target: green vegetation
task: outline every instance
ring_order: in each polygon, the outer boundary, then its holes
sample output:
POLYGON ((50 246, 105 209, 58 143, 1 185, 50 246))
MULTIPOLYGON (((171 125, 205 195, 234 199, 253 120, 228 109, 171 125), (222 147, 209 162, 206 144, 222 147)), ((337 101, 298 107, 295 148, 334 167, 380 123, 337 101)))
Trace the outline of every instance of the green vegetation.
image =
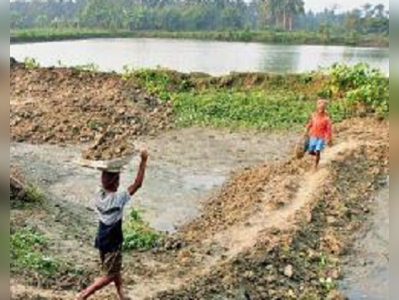
MULTIPOLYGON (((155 95, 161 99, 165 101, 169 100, 173 97, 173 93, 171 90, 172 81, 172 77, 166 72, 160 72, 156 70, 150 70, 144 69, 135 71, 124 66, 123 78, 127 80, 133 78, 138 81, 140 85, 144 86, 148 93, 155 95)), ((183 89, 184 82, 180 82, 181 86, 177 87, 179 91, 183 89)))
POLYGON ((41 189, 34 185, 28 185, 24 187, 17 186, 10 184, 10 205, 11 209, 24 209, 32 207, 38 204, 43 204, 45 197, 41 189))
MULTIPOLYGON (((121 75, 124 80, 132 80, 139 84, 142 89, 164 101, 171 101, 177 126, 185 127, 199 126, 226 127, 230 128, 277 129, 299 128, 307 122, 312 112, 315 108, 316 100, 321 97, 330 99, 329 112, 334 122, 339 122, 346 118, 356 115, 375 114, 380 118, 387 118, 389 114, 389 80, 381 71, 370 68, 367 64, 360 64, 353 66, 337 64, 330 68, 306 74, 290 75, 273 75, 257 73, 241 74, 235 74, 218 78, 208 76, 204 74, 183 74, 164 69, 152 70, 145 69, 137 70, 125 66, 121 75)), ((83 72, 98 72, 99 67, 94 64, 75 68, 83 72)), ((134 232, 130 248, 142 248, 133 244, 137 237, 134 232)), ((94 121, 90 124, 93 128, 100 126, 94 121)), ((35 60, 27 59, 29 63, 35 60)), ((136 221, 142 221, 139 217, 136 221)))
POLYGON ((40 66, 40 65, 37 61, 36 59, 32 58, 26 58, 24 62, 25 66, 26 69, 31 70, 37 68, 41 67, 40 66))
POLYGON ((346 102, 346 106, 350 108, 363 103, 368 109, 383 117, 387 117, 389 113, 389 82, 385 76, 380 70, 372 69, 366 64, 359 64, 353 67, 338 64, 332 67, 329 71, 330 79, 328 92, 332 98, 341 97, 346 102))
POLYGON ((359 106, 367 107, 365 113, 375 113, 380 117, 387 117, 389 113, 389 80, 380 71, 372 69, 366 65, 360 64, 355 66, 336 65, 329 69, 308 74, 296 75, 238 74, 220 78, 198 77, 180 74, 165 70, 144 70, 136 71, 125 69, 124 78, 136 80, 144 89, 164 100, 172 100, 174 113, 178 125, 183 127, 197 125, 202 126, 251 128, 262 129, 283 129, 299 127, 306 123, 315 107, 316 100, 321 96, 331 100, 329 111, 335 123, 359 113, 359 106))
POLYGON ((25 192, 26 194, 26 199, 28 199, 30 203, 43 203, 43 202, 45 198, 43 191, 38 187, 34 185, 28 185, 25 192))
MULTIPOLYGON (((92 64, 82 65, 74 67, 74 69, 80 72, 98 73, 99 73, 99 69, 100 69, 98 65, 91 63, 92 64)), ((93 125, 92 123, 93 126, 97 126, 98 124, 93 125)))
POLYGON ((31 28, 27 29, 18 29, 10 31, 10 43, 19 42, 26 42, 45 41, 68 40, 74 39, 97 38, 126 37, 128 37, 132 34, 130 32, 120 31, 116 32, 108 30, 83 29, 63 28, 61 29, 57 28, 31 28))
POLYGON ((45 276, 52 276, 57 272, 60 266, 59 262, 58 262, 49 256, 45 254, 47 247, 47 242, 44 236, 31 228, 27 228, 18 230, 10 235, 10 251, 11 259, 10 264, 11 272, 28 271, 33 271, 45 276))
POLYGON ((30 285, 40 285, 46 288, 54 288, 54 286, 58 286, 62 288, 80 288, 88 284, 87 280, 91 277, 94 270, 78 268, 74 262, 65 261, 51 253, 49 247, 49 243, 45 235, 30 227, 22 227, 16 224, 11 224, 10 245, 10 273, 13 275, 19 275, 23 276, 23 280, 30 285))
MULTIPOLYGON (((288 91, 283 90, 270 93, 266 93, 262 91, 240 92, 242 91, 224 91, 208 92, 201 94, 188 93, 179 95, 175 101, 174 106, 180 126, 203 125, 221 127, 238 127, 262 129, 284 129, 302 126, 307 122, 312 112, 315 108, 315 102, 305 96, 288 91)), ((340 108, 339 103, 334 102, 330 107, 330 111, 335 121, 341 121, 344 116, 340 108)))
POLYGON ((389 47, 389 36, 384 36, 373 34, 363 35, 343 36, 339 33, 324 35, 314 31, 307 31, 303 30, 290 32, 277 30, 240 30, 218 31, 131 31, 118 30, 116 31, 104 30, 93 30, 71 29, 67 30, 47 29, 25 29, 23 30, 12 30, 10 39, 11 43, 66 40, 93 38, 158 38, 179 39, 206 40, 248 42, 268 43, 277 44, 307 44, 312 45, 316 44, 335 45, 355 45, 374 46, 389 47))
POLYGON ((135 250, 140 251, 147 251, 153 248, 161 238, 160 234, 151 229, 148 224, 144 222, 138 211, 132 210, 129 220, 124 224, 124 237, 125 239, 123 247, 123 251, 131 251, 135 250))
POLYGON ((240 0, 232 1, 172 0, 162 1, 158 0, 130 1, 87 0, 69 1, 28 1, 18 0, 10 3, 10 16, 11 42, 38 41, 95 37, 159 37, 201 39, 236 41, 252 41, 272 43, 292 43, 374 45, 389 46, 389 14, 384 5, 367 5, 349 12, 340 12, 334 7, 319 13, 308 11, 303 0, 266 0, 246 1, 240 0))

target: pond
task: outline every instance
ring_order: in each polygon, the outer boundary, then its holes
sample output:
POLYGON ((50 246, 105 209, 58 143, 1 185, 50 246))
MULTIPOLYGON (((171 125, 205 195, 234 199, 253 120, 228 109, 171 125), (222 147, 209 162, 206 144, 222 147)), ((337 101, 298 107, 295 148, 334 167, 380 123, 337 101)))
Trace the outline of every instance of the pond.
POLYGON ((162 67, 187 73, 194 72, 201 72, 213 75, 223 75, 234 72, 298 73, 315 70, 321 67, 326 67, 338 62, 353 64, 360 62, 364 62, 381 69, 389 75, 389 48, 362 48, 338 46, 281 45, 273 45, 253 43, 158 39, 91 39, 89 40, 19 44, 10 45, 10 55, 21 61, 28 57, 37 59, 42 66, 57 66, 60 62, 66 66, 74 66, 92 63, 98 65, 102 71, 122 71, 124 65, 128 65, 135 68, 153 68, 162 67))

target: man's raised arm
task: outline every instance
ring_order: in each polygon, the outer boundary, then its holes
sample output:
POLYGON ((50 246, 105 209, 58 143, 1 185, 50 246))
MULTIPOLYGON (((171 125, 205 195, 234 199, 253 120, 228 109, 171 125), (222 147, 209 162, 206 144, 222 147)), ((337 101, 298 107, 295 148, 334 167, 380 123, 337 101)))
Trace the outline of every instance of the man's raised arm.
POLYGON ((128 188, 128 192, 132 197, 142 186, 144 181, 147 164, 148 158, 148 151, 146 150, 142 150, 141 155, 141 161, 138 173, 135 182, 128 188))

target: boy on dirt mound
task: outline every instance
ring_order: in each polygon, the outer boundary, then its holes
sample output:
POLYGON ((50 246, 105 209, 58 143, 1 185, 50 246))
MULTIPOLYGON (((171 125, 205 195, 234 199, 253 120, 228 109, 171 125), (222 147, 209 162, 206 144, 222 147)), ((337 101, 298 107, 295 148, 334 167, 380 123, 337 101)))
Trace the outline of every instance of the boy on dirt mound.
POLYGON ((122 255, 123 237, 122 226, 123 212, 126 205, 142 186, 144 180, 148 157, 148 150, 142 150, 141 155, 141 162, 135 182, 124 191, 118 192, 120 184, 120 173, 115 173, 104 171, 101 178, 102 184, 102 189, 95 198, 95 204, 99 217, 99 228, 96 240, 96 248, 99 250, 101 259, 101 277, 96 280, 93 284, 75 298, 75 300, 87 299, 98 291, 113 283, 115 284, 117 291, 120 300, 129 299, 124 297, 121 270, 122 272, 122 255))
POLYGON ((317 103, 317 110, 312 116, 310 121, 306 127, 306 134, 309 140, 307 151, 310 155, 315 156, 316 159, 315 164, 315 169, 318 169, 321 157, 321 154, 327 145, 332 146, 332 122, 330 118, 327 113, 328 100, 320 99, 317 103))

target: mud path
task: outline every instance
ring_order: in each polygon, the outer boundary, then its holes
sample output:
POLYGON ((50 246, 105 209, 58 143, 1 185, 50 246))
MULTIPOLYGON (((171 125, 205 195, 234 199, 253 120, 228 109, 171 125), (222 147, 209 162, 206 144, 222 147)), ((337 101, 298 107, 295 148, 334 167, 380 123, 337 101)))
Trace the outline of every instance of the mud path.
POLYGON ((329 175, 328 166, 331 162, 345 152, 354 150, 359 147, 359 143, 355 142, 340 144, 326 152, 319 172, 311 171, 304 174, 295 195, 292 199, 284 199, 287 204, 284 207, 276 209, 274 204, 270 200, 274 195, 275 191, 268 190, 262 200, 263 209, 243 222, 217 234, 210 239, 205 241, 195 249, 195 259, 201 263, 194 263, 192 268, 184 271, 182 275, 177 274, 174 270, 170 270, 171 275, 163 273, 155 278, 145 280, 145 284, 141 284, 137 280, 137 285, 129 291, 130 298, 139 299, 150 299, 155 298, 158 293, 181 288, 190 283, 193 278, 205 276, 209 274, 215 267, 231 260, 239 254, 248 250, 254 247, 262 233, 274 228, 280 230, 286 230, 292 228, 298 222, 295 218, 299 212, 304 210, 307 207, 311 207, 317 199, 319 189, 327 179, 329 175), (209 249, 219 249, 216 254, 209 255, 209 249))

